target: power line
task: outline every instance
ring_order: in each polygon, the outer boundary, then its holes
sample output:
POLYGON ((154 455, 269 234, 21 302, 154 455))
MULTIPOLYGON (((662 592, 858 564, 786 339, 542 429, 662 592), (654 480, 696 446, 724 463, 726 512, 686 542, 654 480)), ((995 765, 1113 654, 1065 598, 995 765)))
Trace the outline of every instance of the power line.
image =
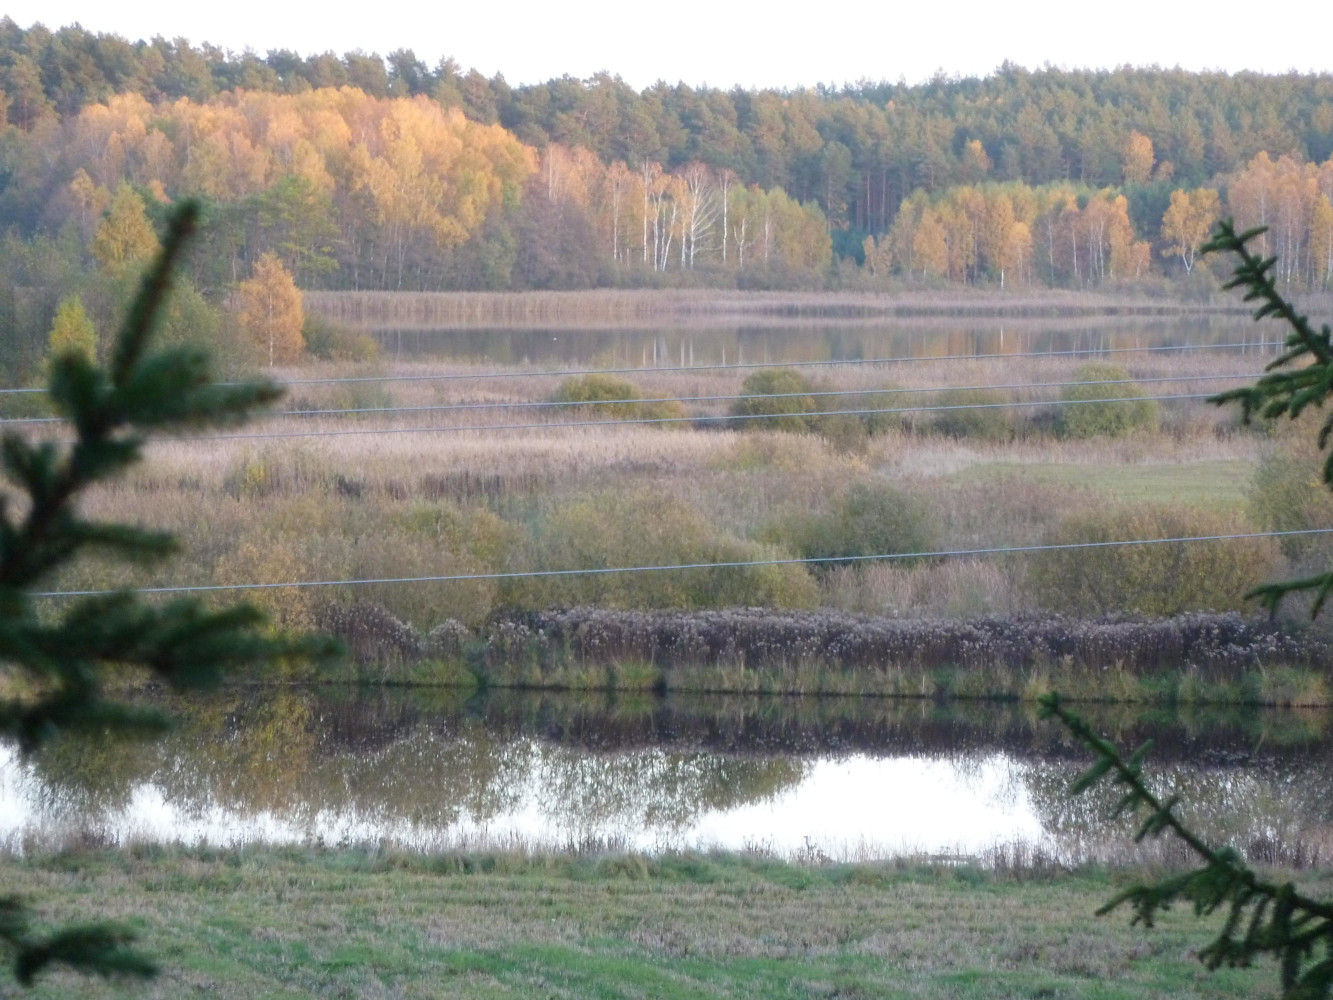
POLYGON ((558 429, 687 423, 716 423, 848 415, 855 416, 965 410, 1117 403, 1145 401, 1211 399, 1214 393, 1188 393, 1072 400, 1009 401, 994 403, 910 406, 906 407, 841 409, 787 413, 725 414, 703 417, 691 416, 493 424, 373 427, 177 436, 160 440, 190 441, 260 440, 390 434, 558 429))
MULTIPOLYGON (((441 381, 630 374, 641 374, 730 370, 746 370, 762 368, 879 365, 980 360, 1099 356, 1134 353, 1180 352, 1263 348, 1280 346, 1280 342, 1247 341, 1216 344, 1193 344, 1114 348, 1097 348, 1005 353, 1001 352, 947 355, 799 361, 781 361, 592 369, 553 369, 526 371, 459 372, 434 374, 410 374, 294 379, 286 381, 285 385, 321 385, 403 381, 441 381)), ((46 389, 33 387, 0 387, 0 395, 45 393, 46 389)), ((238 382, 224 382, 220 385, 234 385, 238 382)))
MULTIPOLYGON (((260 418, 326 416, 509 409, 539 409, 638 404, 761 400, 808 397, 872 396, 998 390, 1038 389, 1131 384, 1145 384, 1258 379, 1263 373, 1192 375, 1094 380, 1084 380, 907 388, 895 387, 774 393, 636 397, 574 401, 541 400, 456 403, 427 405, 282 410, 259 414, 260 418)), ((0 418, 0 425, 28 425, 64 422, 62 417, 32 417, 28 418, 0 418)))
MULTIPOLYGON (((139 594, 161 594, 399 584, 481 581, 638 573, 790 565, 809 565, 1009 554, 1189 543, 1205 543, 1236 540, 1332 534, 1333 528, 1308 529, 1092 542, 1042 544, 848 556, 778 558, 774 559, 519 571, 403 577, 289 581, 257 583, 182 585, 135 588, 129 592, 139 594)), ((113 589, 42 591, 33 596, 51 598, 105 596, 119 592, 113 589)))
POLYGON ((892 357, 798 361, 776 361, 667 366, 628 367, 597 369, 553 369, 530 371, 505 371, 410 375, 364 376, 320 379, 299 379, 287 381, 288 385, 340 384, 359 382, 407 381, 436 381, 601 375, 644 374, 789 367, 812 367, 923 363, 955 361, 1108 355, 1113 354, 1242 349, 1281 346, 1277 343, 1248 341, 1219 344, 1160 345, 1143 347, 1074 349, 1007 353, 1001 352, 929 356, 892 357))

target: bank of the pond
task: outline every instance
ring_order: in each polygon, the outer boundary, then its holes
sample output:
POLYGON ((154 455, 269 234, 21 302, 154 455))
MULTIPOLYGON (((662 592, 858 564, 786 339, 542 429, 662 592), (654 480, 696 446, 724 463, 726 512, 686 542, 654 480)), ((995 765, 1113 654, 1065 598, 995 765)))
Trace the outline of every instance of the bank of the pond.
POLYGON ((835 612, 778 612, 759 609, 676 612, 648 612, 580 608, 496 618, 476 632, 449 621, 424 636, 377 607, 360 605, 326 608, 319 622, 347 642, 351 656, 336 678, 375 683, 497 688, 826 695, 1032 700, 1054 688, 1071 699, 1173 704, 1213 703, 1315 706, 1333 705, 1332 648, 1324 633, 1237 614, 1194 613, 1163 619, 1073 619, 1057 617, 947 621, 868 617, 835 612))
MULTIPOLYGON (((158 979, 133 994, 152 998, 202 994, 222 998, 368 996, 464 998, 600 998, 991 997, 1142 998, 1259 997, 1276 995, 1277 971, 1270 966, 1207 973, 1194 956, 1215 923, 1173 910, 1152 930, 1130 926, 1126 914, 1097 918, 1094 909, 1132 876, 1119 872, 986 871, 970 867, 908 864, 801 865, 748 856, 598 857, 418 856, 335 851, 207 851, 146 849, 136 852, 95 852, 0 861, 6 891, 32 898, 51 922, 114 918, 128 923, 163 967, 158 979)), ((31 997, 126 995, 123 986, 61 974, 41 980, 31 997)), ((1308 878, 1312 892, 1328 894, 1333 878, 1308 878)))

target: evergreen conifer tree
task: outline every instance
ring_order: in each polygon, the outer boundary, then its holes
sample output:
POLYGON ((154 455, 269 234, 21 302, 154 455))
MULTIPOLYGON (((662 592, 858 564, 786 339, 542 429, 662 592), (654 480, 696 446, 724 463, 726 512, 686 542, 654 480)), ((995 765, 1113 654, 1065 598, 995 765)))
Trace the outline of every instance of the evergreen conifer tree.
MULTIPOLYGON (((1303 895, 1294 884, 1261 877, 1234 848, 1213 846, 1177 816, 1178 797, 1159 797, 1144 780, 1143 765, 1152 743, 1146 743, 1127 757, 1052 694, 1042 698, 1042 714, 1058 720, 1095 753, 1094 764, 1071 785, 1071 795, 1081 793, 1106 780, 1124 790, 1114 813, 1144 813, 1136 840, 1168 833, 1180 839, 1202 863, 1199 868, 1158 881, 1131 886, 1102 907, 1100 915, 1127 904, 1134 912, 1133 920, 1150 927, 1159 913, 1183 900, 1198 914, 1225 913, 1222 930, 1199 954, 1208 967, 1247 966, 1264 955, 1277 959, 1284 1000, 1325 1000, 1333 995, 1333 902, 1303 895)), ((1278 317, 1290 328, 1285 350, 1254 385, 1214 396, 1216 403, 1240 402, 1246 421, 1257 415, 1269 419, 1299 417, 1309 406, 1321 407, 1333 392, 1333 332, 1326 323, 1317 331, 1278 290, 1272 274, 1277 259, 1252 252, 1249 245, 1264 232, 1258 228, 1238 234, 1230 220, 1219 223, 1202 252, 1233 253, 1239 260, 1226 287, 1243 289, 1245 301, 1256 302, 1255 320, 1278 317)), ((1332 568, 1310 577, 1264 584, 1250 593, 1273 609, 1289 594, 1314 591, 1312 615, 1317 615, 1333 590, 1332 568)), ((1320 448, 1326 447, 1333 432, 1332 414, 1324 419, 1318 432, 1320 448)), ((1322 469, 1323 482, 1333 488, 1333 457, 1331 453, 1322 469)))
MULTIPOLYGON (((50 359, 49 388, 52 405, 74 430, 72 441, 30 440, 13 431, 0 440, 0 469, 8 483, 0 496, 0 688, 0 734, 16 741, 23 754, 33 752, 58 733, 104 731, 150 735, 168 724, 161 712, 108 697, 107 681, 133 671, 179 690, 214 684, 229 668, 330 651, 319 641, 283 638, 261 631, 261 615, 246 605, 212 609, 191 598, 151 603, 128 591, 58 603, 41 593, 78 554, 94 549, 139 562, 160 558, 174 548, 171 536, 128 525, 94 521, 81 516, 77 501, 87 488, 121 474, 138 459, 148 433, 234 422, 278 396, 279 388, 268 382, 218 384, 212 379, 207 355, 195 347, 152 348, 152 335, 169 289, 173 268, 198 215, 196 205, 187 202, 174 212, 162 250, 149 268, 104 368, 76 344, 50 359)), ((24 985, 53 964, 104 975, 151 976, 154 962, 131 947, 132 935, 124 927, 100 922, 39 933, 24 899, 0 897, 0 948, 10 956, 15 976, 24 985)))

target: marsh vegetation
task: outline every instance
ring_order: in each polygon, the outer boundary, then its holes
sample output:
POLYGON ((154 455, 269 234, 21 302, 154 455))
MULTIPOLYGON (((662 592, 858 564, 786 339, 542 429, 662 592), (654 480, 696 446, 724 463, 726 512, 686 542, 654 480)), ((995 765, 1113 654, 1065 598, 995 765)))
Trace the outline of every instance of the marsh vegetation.
MULTIPOLYGON (((1088 550, 935 556, 920 553, 1322 528, 1328 503, 1302 472, 1302 429, 1260 434, 1199 398, 1257 372, 1265 349, 1139 350, 1176 344, 1181 333, 1053 333, 1009 326, 1008 357, 962 358, 985 334, 909 329, 919 351, 911 364, 803 364, 722 363, 647 365, 655 370, 580 376, 574 372, 631 366, 584 354, 566 368, 448 359, 312 363, 282 372, 293 384, 282 411, 237 434, 156 442, 144 467, 92 498, 93 513, 175 530, 187 553, 149 580, 109 564, 87 563, 61 578, 60 589, 91 589, 135 583, 178 585, 280 583, 448 576, 466 579, 272 588, 250 594, 287 626, 332 628, 362 646, 357 677, 442 683, 644 687, 740 685, 741 689, 1028 696, 1084 654, 1076 623, 1036 625, 1029 656, 1004 655, 1004 681, 963 677, 977 660, 957 628, 955 651, 923 641, 944 621, 1019 620, 1137 615, 1147 620, 1197 612, 1247 612, 1243 594, 1253 582, 1323 558, 1329 547, 1320 535, 1088 550), (823 609, 846 630, 866 615, 918 648, 869 678, 823 654, 813 659, 775 638, 781 656, 683 662, 650 650, 612 662, 563 637, 517 646, 505 630, 544 629, 526 617, 576 606, 612 612, 721 612, 734 607, 763 608, 775 617, 823 609), (552 571, 720 562, 732 568, 542 576, 552 571), (1113 363, 1088 361, 1091 352, 1124 347, 1113 363)), ((1176 665, 1181 676, 1202 670, 1207 682, 1170 685, 1171 697, 1238 696, 1285 702, 1323 699, 1317 637, 1288 641, 1281 628, 1215 673, 1210 655, 1176 665)), ((1167 668, 1164 654, 1079 665, 1122 673, 1133 681, 1102 689, 1143 698, 1142 678, 1167 668)), ((809 336, 895 337, 833 327, 809 336)), ((697 625, 676 617, 680 650, 697 625)), ((1214 329, 1209 335, 1228 345, 1238 335, 1214 329)), ((1162 641, 1146 624, 1145 648, 1162 641)))

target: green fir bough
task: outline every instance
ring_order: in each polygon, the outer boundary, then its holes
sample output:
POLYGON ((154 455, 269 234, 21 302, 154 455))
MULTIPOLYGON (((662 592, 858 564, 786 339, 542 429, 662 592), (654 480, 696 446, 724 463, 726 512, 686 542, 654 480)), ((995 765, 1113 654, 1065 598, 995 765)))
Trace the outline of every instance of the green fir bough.
MULTIPOLYGON (((1128 904, 1134 911, 1134 921, 1151 927, 1157 915, 1177 902, 1189 903, 1198 915, 1225 913, 1222 929, 1199 954, 1209 968, 1250 965, 1257 958, 1270 957, 1278 960, 1284 1000, 1324 1000, 1333 995, 1333 903, 1301 894, 1292 883, 1262 878, 1233 847, 1213 847, 1177 816, 1178 797, 1158 797, 1144 780, 1142 766, 1151 744, 1145 744, 1127 757, 1062 704, 1054 692, 1040 699, 1043 716, 1057 719, 1094 753, 1094 764, 1070 786, 1075 796, 1108 779, 1124 791, 1114 812, 1144 815, 1135 840, 1168 833, 1180 839, 1203 862, 1199 868, 1158 881, 1132 886, 1102 906, 1099 915, 1128 904)), ((1257 256, 1248 246, 1264 229, 1237 233, 1231 220, 1220 222, 1202 252, 1229 252, 1240 260, 1225 288, 1243 288, 1245 300, 1259 302, 1254 318, 1278 317, 1290 328, 1286 348, 1254 385, 1214 396, 1216 403, 1241 402, 1244 419, 1298 418, 1309 406, 1321 407, 1333 390, 1333 336, 1327 323, 1317 331, 1278 290, 1272 274, 1277 258, 1257 256)), ((1316 616, 1333 589, 1332 568, 1310 577, 1265 584, 1250 593, 1273 609, 1290 593, 1315 591, 1312 614, 1316 616)), ((1332 413, 1322 421, 1318 434, 1319 447, 1325 448, 1333 431, 1332 413)), ((1333 488, 1333 456, 1323 462, 1322 481, 1333 488)))
MULTIPOLYGON (((170 288, 172 272, 197 217, 197 206, 187 202, 173 213, 162 250, 147 272, 104 368, 85 352, 69 348, 51 360, 49 386, 52 405, 75 431, 71 441, 31 441, 13 431, 0 441, 0 467, 7 483, 0 497, 0 735, 13 739, 27 755, 57 734, 70 731, 150 734, 167 726, 162 713, 108 697, 106 683, 117 675, 146 669, 157 681, 178 689, 212 685, 230 668, 327 652, 322 642, 276 636, 261 630, 263 616, 245 604, 214 610, 191 598, 151 604, 130 591, 65 601, 43 594, 61 568, 83 552, 96 549, 132 561, 151 562, 174 550, 171 536, 128 525, 93 521, 81 516, 77 503, 84 490, 121 474, 138 459, 148 432, 235 422, 280 394, 270 382, 216 383, 204 352, 188 347, 152 349, 152 335, 170 288)), ((98 974, 152 975, 154 963, 130 947, 132 936, 124 927, 107 924, 80 925, 40 933, 24 900, 0 897, 0 946, 10 955, 15 976, 23 985, 54 964, 98 974)))

